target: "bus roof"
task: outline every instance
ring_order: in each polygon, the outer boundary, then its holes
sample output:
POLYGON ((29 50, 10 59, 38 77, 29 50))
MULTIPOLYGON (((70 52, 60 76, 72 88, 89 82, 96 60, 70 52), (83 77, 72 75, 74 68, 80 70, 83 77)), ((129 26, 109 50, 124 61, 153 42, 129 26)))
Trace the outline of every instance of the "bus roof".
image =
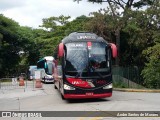
POLYGON ((107 43, 107 41, 106 41, 101 37, 100 37, 93 33, 87 32, 74 32, 70 34, 61 41, 64 43, 72 42, 83 41, 91 41, 106 42, 107 43))

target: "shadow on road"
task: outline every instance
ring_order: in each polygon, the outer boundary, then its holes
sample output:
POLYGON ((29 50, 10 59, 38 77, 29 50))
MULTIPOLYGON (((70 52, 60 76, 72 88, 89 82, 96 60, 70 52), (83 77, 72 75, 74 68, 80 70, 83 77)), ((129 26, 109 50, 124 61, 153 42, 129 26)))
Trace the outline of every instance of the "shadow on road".
POLYGON ((48 82, 40 81, 44 84, 55 84, 52 82, 48 82))
POLYGON ((66 100, 66 102, 71 103, 86 103, 99 102, 107 102, 111 100, 107 99, 100 99, 96 98, 98 99, 94 98, 95 99, 91 98, 93 99, 70 99, 66 100))

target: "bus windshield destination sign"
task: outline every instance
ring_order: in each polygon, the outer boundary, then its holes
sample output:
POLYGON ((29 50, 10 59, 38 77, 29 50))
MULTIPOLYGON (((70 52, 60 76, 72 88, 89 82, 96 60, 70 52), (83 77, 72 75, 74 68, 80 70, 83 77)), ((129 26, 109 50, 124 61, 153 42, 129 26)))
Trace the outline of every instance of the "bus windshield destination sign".
POLYGON ((94 36, 77 36, 77 39, 96 39, 96 37, 94 36))

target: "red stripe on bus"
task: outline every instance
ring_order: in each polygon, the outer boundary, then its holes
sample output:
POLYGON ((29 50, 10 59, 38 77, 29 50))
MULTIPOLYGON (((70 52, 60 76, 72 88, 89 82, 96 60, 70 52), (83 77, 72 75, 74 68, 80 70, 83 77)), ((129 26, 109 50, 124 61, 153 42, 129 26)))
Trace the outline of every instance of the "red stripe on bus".
POLYGON ((87 46, 90 47, 92 46, 92 42, 87 42, 87 46))
POLYGON ((107 93, 103 94, 95 94, 91 95, 81 94, 64 94, 64 98, 65 98, 68 99, 66 98, 73 99, 78 99, 83 98, 81 99, 86 98, 100 98, 111 97, 112 95, 112 93, 107 93))

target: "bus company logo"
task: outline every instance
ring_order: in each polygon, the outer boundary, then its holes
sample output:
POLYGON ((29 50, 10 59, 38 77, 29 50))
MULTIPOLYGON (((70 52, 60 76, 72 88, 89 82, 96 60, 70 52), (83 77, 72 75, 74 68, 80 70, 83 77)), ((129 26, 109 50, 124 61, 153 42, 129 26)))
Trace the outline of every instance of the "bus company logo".
POLYGON ((77 36, 77 39, 96 39, 96 37, 94 36, 77 36))
POLYGON ((81 84, 85 84, 85 82, 83 81, 72 81, 73 86, 74 85, 81 84))

